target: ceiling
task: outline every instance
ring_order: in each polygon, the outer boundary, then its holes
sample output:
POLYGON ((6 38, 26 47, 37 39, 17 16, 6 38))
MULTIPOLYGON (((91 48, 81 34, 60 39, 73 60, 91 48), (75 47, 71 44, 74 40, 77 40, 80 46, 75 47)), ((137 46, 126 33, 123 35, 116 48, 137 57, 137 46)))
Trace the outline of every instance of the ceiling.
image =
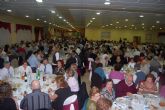
POLYGON ((70 29, 75 29, 89 27, 105 28, 120 29, 125 29, 144 30, 142 29, 149 30, 165 30, 165 0, 110 0, 111 5, 104 5, 105 0, 43 0, 43 3, 38 3, 34 0, 0 0, 0 13, 6 13, 18 16, 24 17, 27 15, 30 17, 27 19, 41 19, 37 22, 40 22, 51 25, 64 27, 70 29), (9 10, 7 9, 13 10, 10 13, 5 10, 9 10), (55 13, 51 13, 51 9, 55 11, 55 13), (95 14, 98 12, 102 13, 99 15, 95 14), (140 17, 138 16, 143 15, 144 17, 140 17))

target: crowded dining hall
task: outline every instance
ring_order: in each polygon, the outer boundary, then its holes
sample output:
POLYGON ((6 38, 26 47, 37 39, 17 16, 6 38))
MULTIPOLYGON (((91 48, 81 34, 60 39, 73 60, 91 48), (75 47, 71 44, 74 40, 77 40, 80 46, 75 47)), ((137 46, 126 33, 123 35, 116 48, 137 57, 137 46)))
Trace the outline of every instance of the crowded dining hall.
POLYGON ((165 19, 165 0, 0 0, 0 110, 165 110, 165 19))

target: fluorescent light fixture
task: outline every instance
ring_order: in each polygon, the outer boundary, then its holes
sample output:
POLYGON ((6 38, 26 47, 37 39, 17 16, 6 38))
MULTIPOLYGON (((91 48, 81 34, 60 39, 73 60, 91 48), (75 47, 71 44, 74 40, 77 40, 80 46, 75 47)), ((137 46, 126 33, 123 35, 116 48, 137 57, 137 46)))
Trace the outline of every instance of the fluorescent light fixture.
POLYGON ((114 24, 109 24, 112 26, 114 24))
POLYGON ((29 18, 29 16, 27 15, 24 17, 29 18))
POLYGON ((123 26, 126 28, 128 26, 123 26))
POLYGON ((53 23, 48 23, 51 24, 53 23))
POLYGON ((50 10, 52 11, 50 12, 54 14, 56 12, 54 10, 50 10))
POLYGON ((132 24, 131 26, 134 27, 132 26, 136 26, 132 24))
POLYGON ((153 25, 152 27, 154 28, 156 26, 153 25))
POLYGON ((140 25, 144 25, 144 23, 143 23, 140 25))
POLYGON ((9 10, 5 10, 8 12, 12 12, 12 10, 8 9, 9 10))
POLYGON ((94 20, 96 18, 91 18, 94 20))
POLYGON ((118 24, 120 22, 117 21, 116 23, 118 24))
POLYGON ((38 21, 41 19, 36 19, 38 21))
POLYGON ((44 21, 45 24, 47 21, 44 21))
POLYGON ((63 21, 65 22, 67 20, 64 19, 63 21))
POLYGON ((44 1, 42 0, 36 0, 36 2, 41 3, 44 1))
POLYGON ((95 14, 99 15, 102 13, 98 12, 95 14))
POLYGON ((142 18, 145 16, 143 15, 138 16, 141 18, 142 18))
POLYGON ((62 19, 62 16, 59 16, 60 19, 62 19))
POLYGON ((110 25, 105 25, 108 26, 110 25))

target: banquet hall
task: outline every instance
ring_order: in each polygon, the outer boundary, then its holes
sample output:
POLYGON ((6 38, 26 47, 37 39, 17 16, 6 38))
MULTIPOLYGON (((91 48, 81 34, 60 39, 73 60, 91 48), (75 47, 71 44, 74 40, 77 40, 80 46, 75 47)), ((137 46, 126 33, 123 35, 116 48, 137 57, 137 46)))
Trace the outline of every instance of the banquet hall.
POLYGON ((165 110, 165 19, 165 0, 0 0, 0 109, 5 110, 165 110))

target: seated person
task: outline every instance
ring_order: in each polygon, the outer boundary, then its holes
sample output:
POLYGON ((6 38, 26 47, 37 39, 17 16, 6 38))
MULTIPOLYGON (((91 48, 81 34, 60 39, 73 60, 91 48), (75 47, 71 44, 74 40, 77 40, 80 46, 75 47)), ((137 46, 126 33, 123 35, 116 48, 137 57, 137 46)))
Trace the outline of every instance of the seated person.
POLYGON ((26 74, 31 74, 32 72, 32 70, 30 66, 28 66, 27 61, 25 61, 22 63, 24 64, 18 67, 18 72, 20 72, 23 76, 25 73, 26 71, 26 74))
POLYGON ((120 81, 124 79, 124 73, 123 73, 120 71, 121 67, 121 65, 120 64, 116 64, 114 67, 114 70, 110 72, 109 77, 109 79, 112 79, 114 84, 116 84, 120 81), (115 79, 119 81, 114 81, 115 79))
POLYGON ((139 90, 140 93, 149 93, 154 94, 158 92, 158 88, 156 87, 155 78, 153 74, 148 74, 146 77, 145 81, 143 81, 140 83, 139 90))
POLYGON ((63 108, 63 104, 66 98, 67 98, 72 95, 73 95, 71 92, 71 91, 66 81, 65 80, 64 76, 60 75, 58 75, 55 79, 57 85, 57 89, 58 88, 55 92, 50 89, 49 90, 49 95, 52 101, 52 105, 53 109, 58 110, 62 110, 63 108))
POLYGON ((6 82, 0 81, 0 109, 3 110, 18 110, 16 106, 16 104, 12 97, 12 88, 10 84, 6 82))
POLYGON ((3 67, 1 71, 0 69, 0 80, 5 80, 5 79, 14 77, 14 70, 12 66, 11 67, 10 62, 6 61, 4 63, 4 67, 3 67))
POLYGON ((116 97, 118 97, 127 96, 128 94, 128 96, 132 94, 136 94, 137 92, 137 90, 135 84, 133 82, 133 73, 134 73, 132 69, 127 69, 125 75, 125 79, 119 82, 116 86, 116 97))
POLYGON ((71 92, 77 94, 79 90, 79 86, 78 81, 74 76, 75 72, 70 68, 69 67, 66 71, 66 78, 67 76, 66 80, 71 90, 71 92))
POLYGON ((38 69, 46 74, 52 74, 53 72, 52 65, 50 64, 49 63, 47 58, 44 58, 43 61, 42 65, 41 63, 38 69))
POLYGON ((100 94, 105 98, 107 98, 109 100, 113 101, 115 98, 115 93, 113 85, 113 81, 109 79, 107 79, 106 82, 106 87, 105 87, 102 89, 100 94))
POLYGON ((40 82, 37 80, 33 80, 31 84, 32 92, 32 93, 26 95, 23 99, 20 104, 20 108, 24 110, 40 110, 38 109, 50 110, 51 108, 51 101, 48 94, 47 94, 43 92, 41 92, 40 82))
POLYGON ((64 62, 62 60, 58 60, 57 63, 57 67, 55 69, 54 73, 57 75, 63 75, 65 70, 64 69, 64 62))
POLYGON ((112 102, 106 98, 100 98, 97 102, 97 107, 96 105, 97 109, 95 110, 111 110, 112 104, 112 102))
POLYGON ((86 100, 82 110, 96 110, 96 104, 98 100, 100 97, 100 92, 98 88, 94 86, 94 87, 91 88, 89 98, 86 100))

